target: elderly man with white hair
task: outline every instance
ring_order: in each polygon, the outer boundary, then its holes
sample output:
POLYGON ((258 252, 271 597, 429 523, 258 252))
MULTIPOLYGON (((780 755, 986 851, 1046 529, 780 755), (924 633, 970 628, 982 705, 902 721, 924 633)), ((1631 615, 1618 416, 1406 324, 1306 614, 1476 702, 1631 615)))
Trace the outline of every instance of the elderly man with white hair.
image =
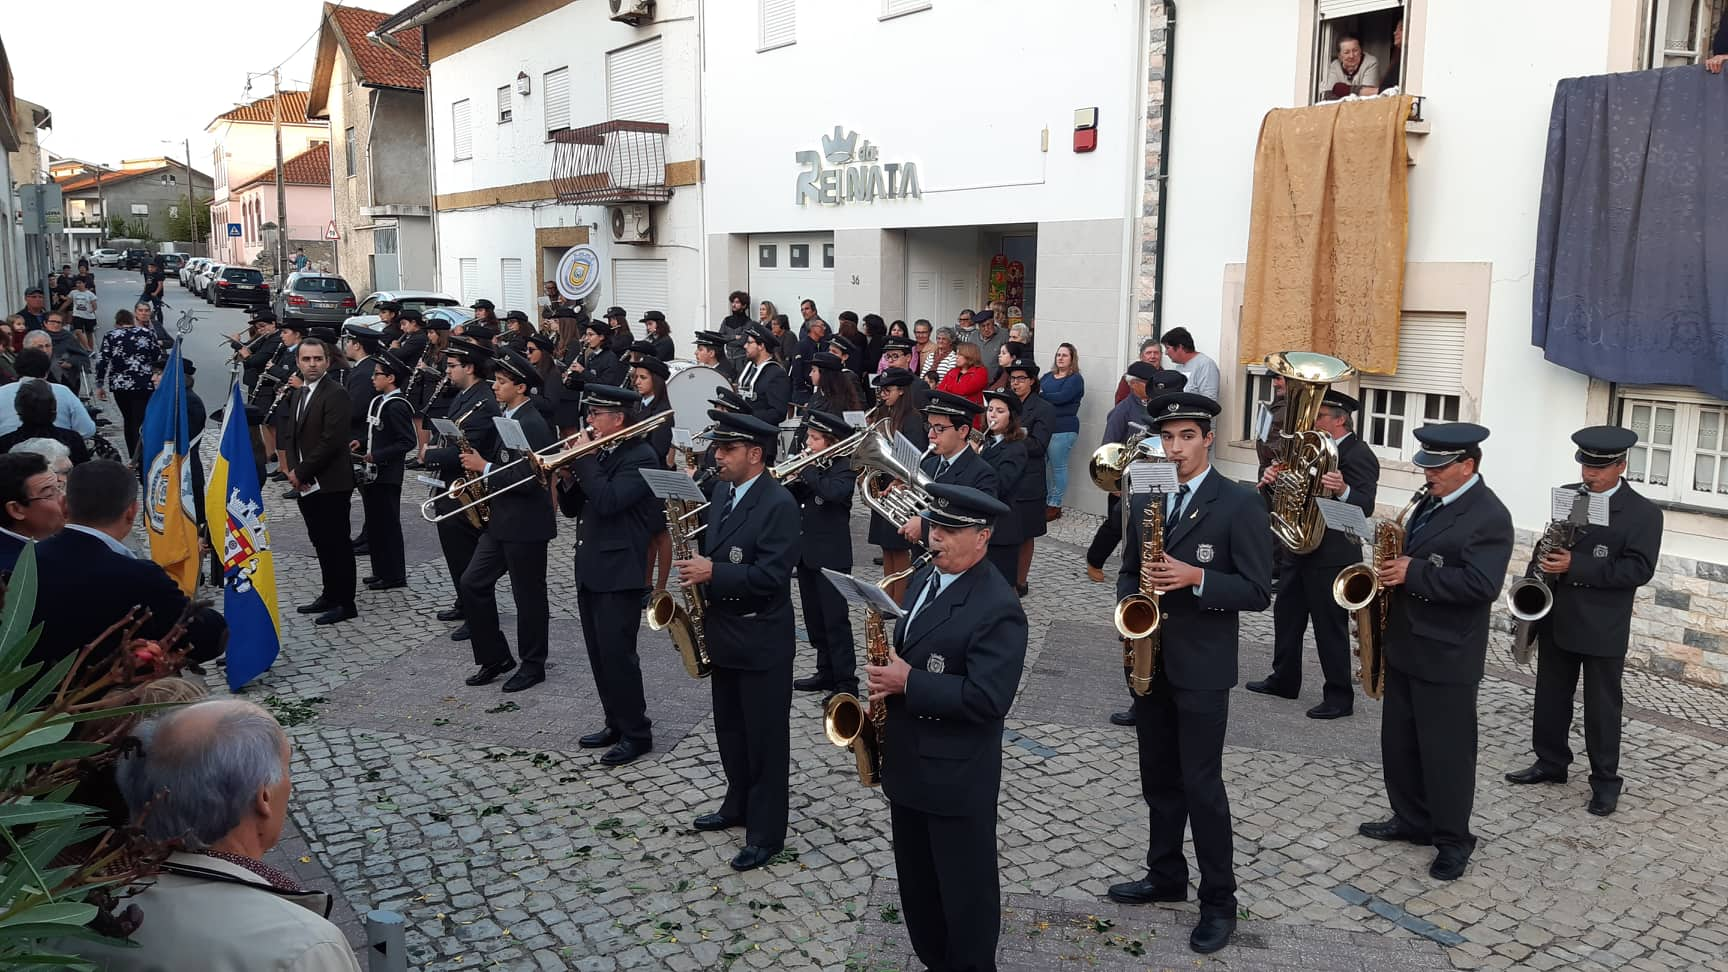
POLYGON ((326 919, 332 903, 328 894, 302 889, 291 877, 260 860, 281 837, 290 790, 290 744, 282 728, 265 709, 239 700, 210 700, 180 708, 142 724, 135 733, 141 752, 121 758, 116 768, 117 782, 134 819, 152 840, 178 840, 185 849, 170 856, 159 876, 132 900, 143 913, 142 925, 130 936, 138 948, 119 948, 81 941, 61 944, 110 972, 182 969, 204 972, 358 972, 360 966, 340 930, 326 919))
MULTIPOLYGON (((16 408, 15 401, 19 386, 26 382, 47 379, 52 363, 52 340, 47 331, 27 332, 20 351, 15 359, 15 366, 20 376, 20 381, 0 387, 0 436, 16 430, 21 424, 16 408)), ((62 384, 49 381, 56 400, 56 424, 88 439, 96 433, 96 426, 88 411, 73 390, 62 384)))

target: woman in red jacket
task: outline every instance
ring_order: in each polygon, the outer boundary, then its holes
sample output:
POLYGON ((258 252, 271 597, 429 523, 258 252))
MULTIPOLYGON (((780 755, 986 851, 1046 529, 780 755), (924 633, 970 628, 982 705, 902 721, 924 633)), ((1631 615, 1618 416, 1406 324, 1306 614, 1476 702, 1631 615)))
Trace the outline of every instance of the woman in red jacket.
MULTIPOLYGON (((939 383, 938 390, 961 396, 975 403, 982 404, 982 393, 989 381, 988 369, 982 366, 978 345, 967 342, 956 344, 957 363, 939 383)), ((974 427, 980 427, 979 418, 974 418, 974 427)))

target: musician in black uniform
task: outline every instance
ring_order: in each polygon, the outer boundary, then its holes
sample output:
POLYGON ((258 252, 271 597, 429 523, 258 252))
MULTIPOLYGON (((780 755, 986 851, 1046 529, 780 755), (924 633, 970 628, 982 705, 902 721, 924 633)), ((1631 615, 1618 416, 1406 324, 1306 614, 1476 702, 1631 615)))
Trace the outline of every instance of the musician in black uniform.
POLYGON ((772 353, 779 341, 767 329, 759 326, 753 326, 745 332, 744 343, 746 363, 736 383, 737 390, 751 405, 751 414, 760 420, 777 427, 779 422, 785 419, 791 398, 791 380, 779 363, 773 360, 772 353))
MULTIPOLYGON (((666 390, 666 382, 670 375, 670 369, 664 361, 645 352, 638 355, 628 368, 630 386, 641 396, 639 419, 645 419, 672 409, 666 390)), ((672 544, 668 531, 664 527, 653 536, 645 576, 651 590, 666 590, 672 556, 672 544)), ((658 468, 671 468, 670 460, 673 432, 671 424, 664 424, 649 433, 647 441, 659 460, 658 468)), ((647 607, 646 596, 642 606, 647 607)))
POLYGON ((800 515, 797 501, 765 471, 778 439, 778 427, 750 415, 711 411, 718 477, 722 481, 705 513, 701 556, 675 562, 682 584, 705 584, 707 646, 714 668, 710 678, 717 744, 728 788, 719 811, 696 817, 694 827, 709 831, 745 826, 745 843, 730 865, 741 872, 763 866, 783 849, 788 813, 790 706, 795 633, 789 581, 800 556, 800 515))
POLYGON ((428 335, 425 329, 425 321, 419 309, 410 307, 402 310, 396 314, 393 323, 397 335, 391 339, 395 355, 412 369, 419 365, 428 345, 428 335))
MULTIPOLYGON (((343 384, 351 400, 350 451, 359 456, 367 435, 367 419, 372 401, 376 395, 372 380, 377 364, 374 356, 382 350, 384 342, 380 333, 359 322, 344 323, 342 330, 342 346, 349 365, 343 374, 343 384)), ((369 532, 364 519, 360 531, 352 543, 356 556, 369 554, 369 532)))
MULTIPOLYGON (((581 748, 608 748, 599 761, 608 766, 625 765, 654 749, 637 648, 650 537, 665 528, 664 506, 651 491, 640 470, 663 468, 645 438, 638 436, 576 458, 568 475, 561 474, 557 496, 562 514, 580 518, 574 562, 578 606, 586 651, 605 719, 603 727, 578 739, 581 748)), ((581 442, 616 433, 637 421, 640 396, 633 390, 595 383, 586 390, 589 432, 584 432, 581 442)))
MULTIPOLYGON (((915 376, 905 368, 891 367, 879 373, 873 381, 878 403, 868 416, 872 425, 885 419, 889 420, 891 434, 897 433, 915 445, 928 442, 922 403, 914 393, 915 376)), ((867 541, 880 549, 884 577, 904 571, 910 562, 911 543, 900 535, 898 526, 872 510, 867 541)), ((886 592, 898 602, 906 588, 906 580, 891 584, 886 592)))
POLYGON ((1453 880, 1462 875, 1477 839, 1468 830, 1474 794, 1477 747, 1477 691, 1484 669, 1490 614, 1503 586, 1514 540, 1511 515, 1479 475, 1481 444, 1489 430, 1469 422, 1424 425, 1413 432, 1422 446, 1412 461, 1424 470, 1429 496, 1409 514, 1404 555, 1380 567, 1379 581, 1393 590, 1385 635, 1386 668, 1381 738, 1384 780, 1393 815, 1389 820, 1360 824, 1359 833, 1378 840, 1400 840, 1439 848, 1428 873, 1438 880, 1453 880))
MULTIPOLYGON (((1324 678, 1323 699, 1306 713, 1310 719, 1335 719, 1353 714, 1354 693, 1347 611, 1333 597, 1333 583, 1341 570, 1362 560, 1362 540, 1338 530, 1328 530, 1318 548, 1306 554, 1285 553, 1277 565, 1278 580, 1274 611, 1275 642, 1271 675, 1245 684, 1248 691, 1294 699, 1300 696, 1303 640, 1309 621, 1313 622, 1317 652, 1324 678)), ((1322 476, 1320 495, 1358 506, 1368 518, 1374 515, 1380 466, 1374 450, 1351 429, 1350 417, 1359 407, 1357 400, 1337 390, 1327 390, 1314 422, 1315 430, 1332 437, 1338 453, 1338 468, 1322 476)), ((1258 485, 1266 491, 1283 468, 1275 462, 1264 471, 1258 485)))
POLYGON ((1663 527, 1663 512, 1624 480, 1628 451, 1637 441, 1636 432, 1616 426, 1594 426, 1573 433, 1583 485, 1593 494, 1607 494, 1609 506, 1608 524, 1582 526, 1570 548, 1556 550, 1527 569, 1541 569, 1553 595, 1552 608, 1534 629, 1539 649, 1532 740, 1537 762, 1525 770, 1505 774, 1513 783, 1565 783, 1573 755, 1568 740, 1573 711, 1572 704, 1581 671, 1584 689, 1584 736, 1590 767, 1591 798, 1586 810, 1602 817, 1615 811, 1623 781, 1618 773, 1623 698, 1621 681, 1636 591, 1652 579, 1659 558, 1663 527))
MULTIPOLYGON (((427 341, 426 350, 422 357, 423 364, 419 366, 404 392, 416 410, 417 431, 421 449, 430 441, 432 431, 431 418, 447 418, 449 406, 458 389, 448 380, 447 351, 452 330, 451 322, 441 316, 422 320, 427 341)), ((411 308, 403 312, 404 316, 415 312, 411 308)), ((416 457, 413 462, 417 468, 419 463, 416 457)))
POLYGON ((583 394, 591 383, 618 387, 624 385, 627 374, 625 366, 608 346, 612 331, 609 322, 602 320, 589 320, 583 333, 583 347, 570 361, 563 377, 564 388, 583 394))
MULTIPOLYGON (((913 408, 921 408, 931 388, 923 379, 916 376, 911 369, 912 356, 917 346, 910 338, 892 335, 884 340, 881 359, 885 365, 870 382, 872 387, 880 389, 879 378, 890 371, 897 369, 906 370, 912 379, 906 386, 906 393, 911 396, 913 408)), ((921 441, 914 437, 913 442, 921 441)))
MULTIPOLYGON (((848 574, 853 570, 850 513, 856 478, 848 458, 842 456, 827 463, 806 465, 795 478, 783 483, 802 507, 802 553, 796 571, 806 631, 816 658, 816 674, 793 681, 796 691, 814 691, 858 693, 854 639, 846 600, 822 574, 822 567, 848 574)), ((841 416, 813 410, 806 413, 803 421, 807 452, 814 453, 838 443, 856 432, 841 416)))
MULTIPOLYGON (((1001 492, 995 470, 968 443, 974 419, 984 411, 982 407, 961 396, 938 390, 932 392, 922 411, 926 418, 928 451, 920 462, 920 469, 934 481, 969 486, 995 496, 1001 492)), ((915 543, 923 543, 924 525, 923 520, 915 519, 901 526, 901 537, 915 543)))
POLYGON ((1150 831, 1146 877, 1110 887, 1108 897, 1125 904, 1186 901, 1189 871, 1183 853, 1184 824, 1192 828, 1198 869, 1200 918, 1189 939, 1192 950, 1208 954, 1226 946, 1235 928, 1237 905, 1232 859, 1233 835, 1228 798, 1222 779, 1222 759, 1231 690, 1237 681, 1238 614, 1264 610, 1270 601, 1271 557, 1266 510, 1258 492, 1211 468, 1208 458, 1220 405, 1204 395, 1181 392, 1156 396, 1147 406, 1147 418, 1157 430, 1166 458, 1176 466, 1177 491, 1131 496, 1116 596, 1142 593, 1142 534, 1148 501, 1164 503, 1163 560, 1153 567, 1152 581, 1161 595, 1160 644, 1150 690, 1134 699, 1142 791, 1150 812, 1150 831))
POLYGON ((289 320, 281 322, 278 328, 282 343, 277 356, 273 356, 275 363, 267 368, 260 380, 268 382, 269 390, 258 397, 260 406, 264 411, 264 424, 260 427, 261 440, 268 454, 277 458, 277 471, 268 477, 273 481, 286 481, 288 465, 281 444, 285 440, 284 429, 290 425, 290 410, 283 407, 292 395, 291 389, 301 387, 303 383, 297 366, 298 348, 307 335, 308 326, 302 321, 289 320))
POLYGON ((1009 507, 1010 513, 996 519, 990 538, 987 559, 1001 574, 1010 587, 1014 587, 1023 527, 1021 520, 1013 511, 1013 498, 1020 490, 1020 484, 1031 475, 1027 444, 1027 431, 1020 425, 1021 400, 1011 392, 998 390, 984 390, 983 395, 986 401, 984 443, 978 454, 991 466, 996 478, 997 498, 1009 507))
POLYGON ((400 503, 406 456, 417 449, 413 410, 400 390, 411 374, 409 366, 387 350, 376 355, 372 381, 377 395, 368 406, 364 445, 359 451, 368 470, 369 477, 357 477, 370 541, 371 576, 364 578, 366 588, 377 591, 407 586, 404 544, 400 520, 400 503))
POLYGON ((255 334, 253 341, 236 349, 242 364, 242 380, 249 393, 254 390, 261 374, 271 365, 278 351, 282 346, 282 337, 278 331, 276 315, 268 309, 259 309, 253 316, 250 322, 255 334))
POLYGON ((1047 453, 1054 429, 1054 407, 1039 394, 1039 365, 1029 357, 1016 354, 1004 368, 1004 386, 1021 401, 1020 423, 1025 432, 1029 466, 1015 493, 1001 497, 1009 505, 1020 522, 1021 537, 1017 557, 1017 572, 1011 581, 1020 597, 1029 594, 1028 578, 1036 540, 1048 532, 1045 510, 1047 453))
POLYGON ((892 834, 903 920, 917 957, 932 970, 994 970, 1001 915, 996 834, 1004 722, 1021 678, 1028 638, 1027 620, 1009 584, 984 560, 991 523, 1012 513, 986 491, 941 482, 929 488, 937 507, 924 512, 934 562, 914 576, 907 597, 900 602, 907 614, 895 623, 889 665, 867 666, 870 706, 887 706, 881 783, 890 805, 892 834))
POLYGON ((379 319, 375 327, 385 344, 385 349, 394 349, 402 333, 400 319, 401 305, 398 301, 386 300, 376 303, 375 308, 379 319))
MULTIPOLYGON (((555 515, 546 488, 536 480, 536 470, 526 461, 505 465, 524 457, 525 452, 499 444, 492 453, 464 452, 459 461, 469 476, 487 476, 490 516, 457 587, 471 634, 471 645, 478 670, 465 681, 470 686, 484 685, 517 667, 500 626, 495 587, 501 577, 509 574, 517 617, 517 647, 522 665, 502 688, 505 693, 519 692, 543 682, 549 646, 549 613, 546 578, 548 544, 556 535, 555 515)), ((531 452, 552 445, 555 436, 529 398, 541 377, 522 354, 501 345, 493 359, 492 390, 502 417, 518 422, 531 452)))
MULTIPOLYGON (((1122 444, 1145 429, 1146 403, 1161 394, 1184 390, 1187 379, 1183 373, 1163 370, 1147 362, 1135 361, 1129 365, 1123 379, 1130 393, 1114 406, 1108 414, 1100 447, 1112 444, 1122 444)), ((1112 493, 1108 498, 1106 512, 1088 548, 1086 556, 1088 578, 1095 582, 1104 582, 1103 566, 1122 538, 1123 527, 1120 494, 1112 493)), ((1126 725, 1133 723, 1114 720, 1117 724, 1126 725)))
MULTIPOLYGON (((421 445, 420 465, 433 470, 447 486, 464 474, 461 456, 465 450, 484 457, 496 453, 498 435, 492 419, 501 413, 488 380, 491 352, 465 339, 451 338, 445 353, 447 378, 455 393, 447 405, 447 418, 460 428, 468 448, 462 451, 455 442, 442 442, 436 447, 421 445)), ((438 520, 437 533, 456 597, 453 606, 436 614, 438 621, 463 621, 468 617, 461 595, 461 580, 473 556, 482 531, 463 513, 438 520)), ((443 499, 434 505, 434 513, 445 513, 461 505, 454 499, 443 499)), ((450 634, 453 641, 467 640, 471 630, 465 622, 450 634)))
POLYGON ((729 382, 736 382, 738 375, 724 352, 729 341, 722 335, 713 331, 699 330, 694 335, 694 357, 697 363, 714 368, 729 382))

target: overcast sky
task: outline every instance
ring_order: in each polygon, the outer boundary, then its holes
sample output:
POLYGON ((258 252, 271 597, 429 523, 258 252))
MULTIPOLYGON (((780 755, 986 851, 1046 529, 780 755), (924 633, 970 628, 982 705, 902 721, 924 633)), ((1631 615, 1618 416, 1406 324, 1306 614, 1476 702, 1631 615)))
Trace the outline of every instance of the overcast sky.
MULTIPOLYGON (((212 150, 204 129, 212 118, 242 102, 249 72, 265 72, 282 62, 283 88, 308 88, 323 0, 226 0, 217 4, 139 3, 134 0, 81 0, 70 4, 28 4, 39 15, 7 17, 1 36, 13 71, 16 96, 46 106, 53 114, 52 131, 42 133, 44 146, 54 154, 114 165, 123 159, 183 154, 181 139, 192 138, 193 167, 209 173, 212 150)), ((411 0, 371 0, 347 5, 395 13, 411 0)), ((272 80, 267 76, 252 81, 252 99, 269 94, 272 80)))

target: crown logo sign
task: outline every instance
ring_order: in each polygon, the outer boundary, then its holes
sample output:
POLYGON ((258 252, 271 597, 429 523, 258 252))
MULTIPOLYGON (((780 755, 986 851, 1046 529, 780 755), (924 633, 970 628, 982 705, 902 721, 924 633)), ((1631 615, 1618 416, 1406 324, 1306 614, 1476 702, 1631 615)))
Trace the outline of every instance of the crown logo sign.
POLYGON ((835 125, 832 136, 822 136, 822 142, 824 155, 829 164, 842 165, 852 160, 857 139, 856 133, 845 131, 843 126, 835 125))

